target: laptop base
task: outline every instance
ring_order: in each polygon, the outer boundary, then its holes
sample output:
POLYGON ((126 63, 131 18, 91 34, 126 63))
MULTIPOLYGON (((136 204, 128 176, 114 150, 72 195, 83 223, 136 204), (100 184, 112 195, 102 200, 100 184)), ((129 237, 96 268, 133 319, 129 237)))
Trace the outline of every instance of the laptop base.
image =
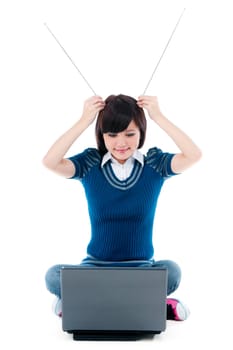
POLYGON ((153 339, 154 335, 156 334, 160 334, 161 332, 160 331, 156 332, 134 331, 74 331, 68 333, 73 333, 73 340, 78 341, 135 341, 145 339, 153 339))

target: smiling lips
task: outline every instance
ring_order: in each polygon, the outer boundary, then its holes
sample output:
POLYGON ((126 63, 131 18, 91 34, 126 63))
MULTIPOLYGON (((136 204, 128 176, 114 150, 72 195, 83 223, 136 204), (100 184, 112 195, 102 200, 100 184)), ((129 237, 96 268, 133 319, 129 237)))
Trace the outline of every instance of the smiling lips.
POLYGON ((115 149, 115 151, 123 154, 124 153, 129 150, 129 148, 125 148, 123 149, 115 149))

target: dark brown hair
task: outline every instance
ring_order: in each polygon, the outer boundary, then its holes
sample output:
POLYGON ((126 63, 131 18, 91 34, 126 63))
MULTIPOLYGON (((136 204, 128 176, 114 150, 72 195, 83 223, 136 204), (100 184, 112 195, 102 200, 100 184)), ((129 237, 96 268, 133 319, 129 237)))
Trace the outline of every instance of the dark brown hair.
POLYGON ((117 133, 124 131, 127 128, 131 121, 134 121, 140 131, 140 139, 138 148, 141 148, 144 144, 146 132, 146 127, 147 125, 144 110, 137 105, 137 100, 127 95, 120 94, 118 95, 110 95, 105 101, 105 105, 104 109, 100 111, 97 118, 95 130, 96 136, 97 146, 99 150, 102 155, 107 152, 103 138, 103 134, 108 132, 117 133))

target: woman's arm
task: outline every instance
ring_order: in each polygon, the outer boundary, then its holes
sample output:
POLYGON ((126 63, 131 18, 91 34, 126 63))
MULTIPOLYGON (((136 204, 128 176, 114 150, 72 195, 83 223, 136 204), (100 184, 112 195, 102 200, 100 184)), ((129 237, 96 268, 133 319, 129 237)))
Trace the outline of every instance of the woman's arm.
POLYGON ((74 175, 75 169, 73 164, 70 160, 63 158, 69 149, 72 145, 77 139, 88 127, 94 120, 98 112, 104 108, 104 102, 100 96, 94 96, 85 101, 82 115, 80 119, 67 131, 61 136, 58 139, 51 147, 43 159, 43 164, 49 169, 62 176, 67 177, 71 177, 74 175))
POLYGON ((162 113, 159 107, 157 97, 147 96, 140 96, 138 100, 138 105, 141 107, 146 109, 150 117, 160 128, 164 130, 167 134, 174 142, 180 150, 181 152, 176 154, 173 158, 171 166, 173 171, 176 173, 180 173, 182 172, 191 166, 201 158, 201 151, 198 147, 185 132, 184 132, 167 119, 162 113))

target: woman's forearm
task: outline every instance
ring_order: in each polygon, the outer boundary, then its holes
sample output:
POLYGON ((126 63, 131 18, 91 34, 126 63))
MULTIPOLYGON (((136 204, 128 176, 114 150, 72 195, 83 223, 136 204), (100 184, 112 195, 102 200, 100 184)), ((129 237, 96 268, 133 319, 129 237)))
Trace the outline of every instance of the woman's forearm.
POLYGON ((199 148, 186 133, 179 128, 169 120, 163 115, 161 114, 158 118, 158 115, 155 121, 158 126, 165 131, 168 136, 172 139, 184 156, 194 161, 198 160, 201 156, 201 151, 199 148))
POLYGON ((55 141, 53 145, 52 145, 43 159, 43 163, 47 168, 51 169, 55 169, 57 166, 62 160, 72 145, 84 131, 88 126, 88 124, 85 120, 81 119, 77 122, 68 130, 55 141))
POLYGON ((193 142, 189 136, 169 120, 164 116, 159 107, 158 100, 156 96, 139 96, 138 103, 139 107, 146 109, 150 117, 173 141, 177 146, 181 152, 176 154, 172 161, 172 170, 179 173, 183 171, 199 160, 201 157, 201 151, 197 145, 193 142))
POLYGON ((82 116, 71 128, 58 138, 48 151, 43 160, 43 164, 48 168, 52 170, 56 170, 59 164, 59 172, 63 172, 61 168, 65 168, 65 163, 64 157, 67 152, 72 145, 78 138, 89 126, 94 120, 99 111, 104 108, 105 104, 103 100, 100 96, 93 96, 85 101, 82 116))

